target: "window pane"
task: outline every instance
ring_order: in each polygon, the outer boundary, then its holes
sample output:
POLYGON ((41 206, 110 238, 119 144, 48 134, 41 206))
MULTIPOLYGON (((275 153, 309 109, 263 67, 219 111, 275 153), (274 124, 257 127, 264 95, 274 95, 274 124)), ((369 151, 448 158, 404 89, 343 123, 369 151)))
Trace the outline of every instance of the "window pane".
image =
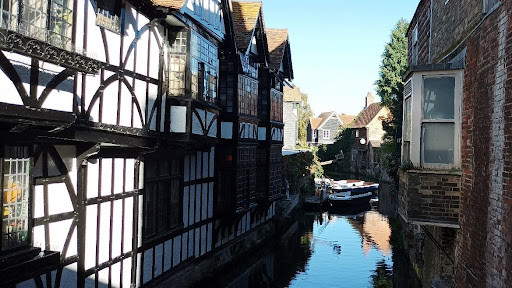
POLYGON ((25 245, 29 243, 28 213, 29 205, 28 199, 29 189, 29 172, 30 158, 24 158, 28 157, 28 153, 22 152, 16 155, 9 155, 12 153, 6 153, 8 157, 17 157, 4 159, 3 164, 4 168, 3 170, 2 205, 2 241, 1 250, 3 251, 25 245))
POLYGON ((409 98, 405 100, 404 119, 405 120, 404 125, 404 140, 409 141, 410 141, 411 133, 411 126, 412 122, 411 111, 411 97, 409 97, 409 98))
POLYGON ((454 119, 454 93, 455 81, 454 77, 441 77, 439 78, 425 78, 424 81, 423 106, 423 119, 454 119))
POLYGON ((454 158, 454 123, 423 123, 423 159, 425 163, 438 164, 453 164, 454 158))

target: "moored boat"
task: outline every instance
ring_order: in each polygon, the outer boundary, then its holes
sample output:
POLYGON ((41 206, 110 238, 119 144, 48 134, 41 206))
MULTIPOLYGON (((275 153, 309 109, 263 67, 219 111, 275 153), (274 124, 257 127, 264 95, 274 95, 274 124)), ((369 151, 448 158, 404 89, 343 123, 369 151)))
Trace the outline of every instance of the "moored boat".
POLYGON ((367 205, 372 197, 374 191, 378 190, 379 184, 377 183, 367 182, 359 180, 341 180, 339 181, 333 181, 333 183, 328 199, 331 207, 347 207, 361 205, 367 205))

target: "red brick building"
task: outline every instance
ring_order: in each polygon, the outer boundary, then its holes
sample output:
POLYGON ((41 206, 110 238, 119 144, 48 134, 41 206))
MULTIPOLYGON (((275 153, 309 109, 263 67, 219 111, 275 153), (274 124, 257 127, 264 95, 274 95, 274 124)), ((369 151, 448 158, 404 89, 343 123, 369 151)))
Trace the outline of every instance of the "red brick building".
POLYGON ((408 244, 412 250, 411 259, 424 285, 436 287, 440 285, 459 287, 509 287, 512 282, 512 164, 512 95, 510 91, 512 80, 511 64, 512 32, 512 0, 421 0, 408 30, 409 50, 408 57, 409 71, 405 77, 402 161, 408 169, 401 170, 400 181, 400 214, 409 225, 408 244))

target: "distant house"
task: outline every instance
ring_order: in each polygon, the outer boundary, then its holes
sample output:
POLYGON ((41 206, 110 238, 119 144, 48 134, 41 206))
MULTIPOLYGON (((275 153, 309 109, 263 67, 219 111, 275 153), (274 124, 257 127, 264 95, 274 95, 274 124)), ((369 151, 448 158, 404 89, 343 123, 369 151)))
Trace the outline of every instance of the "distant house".
POLYGON ((284 144, 283 149, 295 149, 299 141, 298 138, 298 133, 299 109, 303 94, 298 87, 292 88, 285 86, 284 89, 283 119, 284 125, 284 137, 283 142, 284 144))
POLYGON ((369 173, 373 174, 379 170, 379 163, 378 150, 380 149, 384 132, 381 121, 389 115, 389 110, 381 105, 381 103, 373 103, 374 97, 372 93, 368 93, 366 100, 366 105, 364 110, 359 115, 350 127, 355 138, 352 148, 350 162, 352 171, 362 173, 369 173))
POLYGON ((330 144, 334 143, 336 137, 340 129, 341 128, 349 125, 355 118, 355 116, 348 115, 344 114, 339 115, 332 111, 330 112, 325 112, 321 113, 318 117, 311 117, 308 125, 307 134, 307 140, 309 145, 318 146, 324 144, 330 144))

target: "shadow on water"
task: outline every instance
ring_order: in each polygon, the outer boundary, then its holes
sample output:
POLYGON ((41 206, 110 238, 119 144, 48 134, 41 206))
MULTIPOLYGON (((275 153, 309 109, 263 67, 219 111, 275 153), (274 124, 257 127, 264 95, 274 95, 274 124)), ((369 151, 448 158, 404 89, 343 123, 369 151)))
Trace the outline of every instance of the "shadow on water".
POLYGON ((416 282, 407 259, 407 254, 403 247, 401 223, 396 216, 396 202, 393 198, 392 186, 381 185, 379 206, 375 207, 366 206, 355 209, 324 212, 298 212, 295 221, 275 240, 231 268, 220 276, 215 276, 208 283, 208 287, 367 287, 420 287, 416 282))

